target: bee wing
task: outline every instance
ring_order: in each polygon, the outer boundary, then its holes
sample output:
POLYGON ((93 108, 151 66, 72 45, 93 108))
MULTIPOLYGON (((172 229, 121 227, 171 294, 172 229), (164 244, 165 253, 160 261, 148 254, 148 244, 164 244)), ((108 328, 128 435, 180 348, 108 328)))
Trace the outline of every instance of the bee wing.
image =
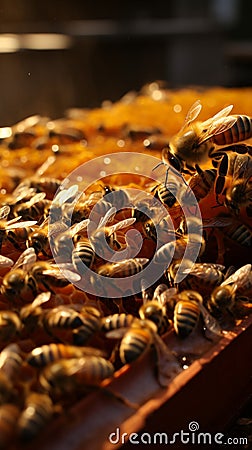
POLYGON ((70 233, 71 237, 72 237, 80 231, 86 228, 88 225, 90 221, 89 219, 85 219, 80 222, 77 223, 70 227, 70 233))
POLYGON ((19 184, 14 190, 11 195, 15 198, 15 202, 20 202, 23 198, 28 197, 30 197, 36 193, 36 191, 34 188, 30 188, 27 184, 27 183, 28 180, 19 184))
POLYGON ((43 164, 39 167, 35 173, 35 176, 39 176, 38 177, 42 176, 47 169, 55 162, 56 158, 54 155, 50 155, 43 164))
POLYGON ((32 303, 32 307, 36 308, 36 307, 41 305, 49 300, 51 296, 51 292, 47 291, 49 292, 43 292, 36 297, 32 303))
POLYGON ((187 273, 195 276, 202 279, 206 279, 207 280, 209 276, 209 274, 207 270, 210 268, 216 269, 222 271, 225 269, 225 266, 218 264, 211 263, 213 264, 205 263, 195 263, 192 268, 185 269, 183 272, 183 273, 187 273))
POLYGON ((33 198, 32 198, 27 202, 24 203, 26 204, 28 208, 29 207, 39 202, 45 198, 46 197, 46 193, 44 192, 39 193, 35 194, 33 198))
POLYGON ((177 288, 173 287, 174 288, 168 288, 160 294, 159 299, 159 303, 163 306, 164 306, 170 302, 171 298, 175 296, 178 293, 177 288))
MULTIPOLYGON (((37 223, 37 221, 26 221, 18 222, 14 223, 14 218, 13 221, 9 221, 6 225, 5 229, 8 230, 14 229, 23 228, 31 227, 37 223), (13 223, 10 223, 11 222, 13 223)), ((19 215, 18 220, 20 217, 19 215)))
POLYGON ((102 227, 106 225, 107 222, 113 218, 116 213, 116 209, 115 207, 111 207, 105 214, 101 219, 98 225, 97 229, 102 227))
POLYGON ((29 268, 29 266, 35 262, 36 262, 37 257, 35 251, 33 247, 29 247, 28 249, 24 250, 24 251, 17 260, 13 267, 15 269, 22 266, 24 269, 29 268))
POLYGON ((0 266, 1 268, 10 267, 14 264, 13 260, 9 258, 2 255, 0 255, 0 266))
POLYGON ((208 330, 213 333, 219 336, 222 336, 222 330, 218 322, 208 311, 204 306, 203 304, 199 303, 200 310, 204 321, 204 323, 207 329, 208 330))
POLYGON ((110 232, 111 230, 110 235, 111 235, 115 232, 119 230, 127 227, 133 224, 136 220, 135 218, 129 218, 118 222, 115 224, 111 226, 109 226, 110 232))
POLYGON ((204 142, 214 136, 218 134, 222 133, 226 131, 230 128, 236 123, 237 119, 235 116, 230 116, 225 118, 214 121, 207 127, 205 126, 205 122, 201 123, 202 130, 206 129, 206 132, 202 132, 202 134, 198 141, 198 145, 204 142))
POLYGON ((6 205, 0 208, 0 219, 3 219, 7 217, 10 212, 10 207, 6 205))
POLYGON ((197 101, 193 103, 193 104, 189 109, 187 113, 183 127, 184 128, 193 121, 197 118, 202 108, 202 106, 199 99, 197 101))
POLYGON ((72 282, 76 282, 80 280, 81 279, 80 275, 75 272, 73 272, 70 270, 66 269, 59 264, 60 265, 51 265, 49 269, 44 270, 43 273, 44 274, 48 276, 51 276, 58 279, 66 279, 72 282), (61 270, 62 268, 62 272, 61 270))
POLYGON ((249 155, 237 154, 233 170, 233 180, 235 180, 244 178, 245 180, 249 180, 252 175, 252 159, 249 155))
POLYGON ((69 189, 64 189, 57 193, 53 201, 54 205, 56 203, 60 205, 64 205, 62 204, 66 202, 72 197, 75 197, 78 192, 78 185, 73 185, 68 188, 69 189))
POLYGON ((228 116, 233 108, 233 105, 229 105, 221 110, 213 116, 202 123, 202 125, 205 127, 210 127, 213 121, 217 121, 224 118, 228 116))
POLYGON ((172 352, 167 346, 159 335, 153 332, 153 337, 155 348, 157 355, 157 372, 158 370, 157 376, 159 383, 162 387, 167 387, 171 380, 182 370, 180 366, 178 361, 172 352))
POLYGON ((251 272, 252 265, 250 264, 248 264, 243 266, 237 270, 225 280, 221 283, 221 286, 224 286, 229 284, 236 283, 238 288, 239 287, 242 286, 249 276, 251 272))

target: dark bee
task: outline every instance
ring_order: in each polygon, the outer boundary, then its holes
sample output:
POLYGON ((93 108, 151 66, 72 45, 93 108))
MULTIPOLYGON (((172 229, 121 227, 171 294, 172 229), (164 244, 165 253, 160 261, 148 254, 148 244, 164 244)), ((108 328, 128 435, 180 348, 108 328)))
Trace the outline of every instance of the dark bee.
POLYGON ((40 373, 39 380, 41 385, 46 392, 56 395, 60 395, 72 393, 73 391, 79 392, 81 388, 84 388, 88 386, 97 386, 104 380, 113 376, 115 369, 111 362, 100 356, 85 356, 81 358, 62 359, 46 366, 40 373))
POLYGON ((18 429, 18 434, 22 442, 23 441, 28 441, 34 438, 50 421, 54 413, 54 409, 52 401, 48 395, 40 393, 35 392, 31 392, 26 399, 25 403, 25 407, 18 419, 17 423, 18 429))
MULTIPOLYGON (((238 216, 242 207, 245 207, 248 216, 252 215, 252 184, 251 180, 252 174, 252 157, 248 154, 241 154, 231 151, 223 155, 218 167, 218 176, 216 180, 215 187, 216 199, 217 203, 221 205, 219 198, 220 195, 224 195, 224 204, 229 210, 229 211, 238 216)), ((232 150, 232 146, 228 149, 232 150)))
POLYGON ((172 181, 168 181, 167 184, 165 184, 161 183, 152 189, 152 193, 153 192, 155 197, 161 201, 162 203, 170 208, 175 204, 177 200, 177 196, 179 188, 179 186, 176 182, 172 181))

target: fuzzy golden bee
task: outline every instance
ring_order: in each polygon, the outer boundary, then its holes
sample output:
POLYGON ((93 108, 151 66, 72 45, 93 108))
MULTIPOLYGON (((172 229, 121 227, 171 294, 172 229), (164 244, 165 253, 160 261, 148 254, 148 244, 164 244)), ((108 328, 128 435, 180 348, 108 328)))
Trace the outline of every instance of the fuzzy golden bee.
POLYGON ((216 145, 224 145, 239 142, 248 139, 252 136, 252 124, 251 120, 248 116, 238 115, 229 115, 234 105, 229 105, 207 120, 194 122, 203 108, 199 100, 192 105, 187 114, 184 125, 178 133, 162 151, 162 157, 163 163, 167 165, 176 171, 184 173, 195 173, 195 164, 200 165, 206 163, 210 159, 214 159, 217 154, 219 154, 216 150, 216 145))

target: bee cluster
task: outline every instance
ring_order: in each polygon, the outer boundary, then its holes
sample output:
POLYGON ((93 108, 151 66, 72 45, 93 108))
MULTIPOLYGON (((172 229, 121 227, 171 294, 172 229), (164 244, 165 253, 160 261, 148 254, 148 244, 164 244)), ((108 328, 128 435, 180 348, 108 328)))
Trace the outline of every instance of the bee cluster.
MULTIPOLYGON (((99 111, 71 110, 68 118, 54 121, 38 116, 28 118, 12 127, 3 127, 1 131, 2 163, 0 209, 0 352, 0 448, 33 440, 49 422, 94 389, 108 390, 115 372, 141 358, 149 349, 153 349, 157 381, 161 387, 167 387, 173 378, 251 312, 252 276, 251 256, 252 236, 252 150, 248 140, 252 137, 252 121, 248 115, 230 115, 232 107, 228 106, 207 120, 194 122, 202 109, 199 101, 193 103, 179 132, 170 138, 165 124, 154 122, 156 111, 174 103, 169 92, 155 83, 145 87, 139 95, 129 94, 115 105, 106 103, 99 111), (67 188, 61 185, 66 172, 95 156, 119 151, 136 151, 159 156, 165 172, 165 181, 156 182, 142 175, 123 173, 107 176, 92 185, 74 201, 79 191, 77 183, 67 188), (161 267, 160 276, 150 284, 142 272, 152 262, 161 267), (153 113, 146 123, 139 122, 139 113, 134 112, 145 100, 153 113), (118 112, 128 108, 128 122, 117 123, 118 112), (128 187, 140 190, 140 195, 130 195, 128 187), (135 250, 140 235, 142 244, 137 254, 135 250), (201 214, 199 218, 195 214, 195 200, 201 214), (111 116, 111 122, 106 123, 106 116, 111 116), (31 159, 27 168, 27 154, 31 159), (196 259, 193 251, 198 248, 196 259), (164 335, 173 338, 163 340, 164 335)), ((133 407, 126 399, 113 394, 121 403, 133 407)))

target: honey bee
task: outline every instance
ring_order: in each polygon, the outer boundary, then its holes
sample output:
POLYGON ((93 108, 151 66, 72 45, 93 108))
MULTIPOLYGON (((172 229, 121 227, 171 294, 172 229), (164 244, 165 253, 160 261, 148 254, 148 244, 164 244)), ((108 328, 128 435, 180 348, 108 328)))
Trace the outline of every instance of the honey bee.
POLYGON ((156 264, 162 264, 162 265, 167 263, 167 268, 172 261, 181 261, 186 251, 188 251, 187 260, 190 259, 191 253, 198 250, 198 255, 200 255, 204 252, 205 246, 205 242, 203 237, 200 234, 192 233, 187 236, 185 235, 180 235, 175 241, 171 241, 161 246, 156 252, 154 260, 156 264))
POLYGON ((113 376, 115 368, 111 362, 100 356, 83 356, 85 357, 78 358, 62 359, 46 366, 41 372, 39 377, 39 381, 43 389, 48 393, 56 395, 68 394, 86 387, 91 386, 99 386, 102 381, 113 376))
POLYGON ((177 302, 174 309, 174 316, 173 320, 175 332, 179 337, 184 338, 188 337, 197 326, 199 321, 200 316, 202 316, 206 329, 216 336, 222 336, 222 331, 220 326, 213 316, 210 314, 203 304, 203 299, 201 295, 196 291, 189 290, 185 290, 177 294, 177 302))
POLYGON ((21 319, 20 321, 19 317, 14 311, 4 310, 5 311, 0 311, 0 340, 2 343, 11 341, 13 338, 21 332, 22 326, 21 319))
POLYGON ((76 198, 76 197, 78 193, 78 185, 72 185, 67 189, 63 189, 58 192, 55 196, 53 200, 44 211, 44 215, 45 219, 48 215, 49 216, 50 224, 53 224, 57 222, 62 220, 64 216, 64 208, 69 207, 73 209, 73 205, 71 205, 76 198))
POLYGON ((95 258, 95 252, 92 245, 90 243, 88 239, 81 238, 75 245, 74 249, 72 252, 72 261, 74 269, 79 273, 82 274, 85 272, 85 266, 89 268, 91 268, 94 262, 95 258))
POLYGON ((24 360, 23 354, 19 346, 15 343, 12 343, 8 345, 1 351, 0 356, 0 371, 5 374, 10 381, 13 382, 16 380, 21 370, 22 365, 24 360))
POLYGON ((179 184, 174 181, 169 181, 165 184, 161 183, 156 186, 152 189, 152 192, 154 192, 154 196, 159 199, 162 203, 170 208, 176 203, 179 190, 179 184))
POLYGON ((116 211, 113 206, 104 216, 99 223, 97 228, 92 232, 90 238, 90 242, 96 254, 104 259, 107 259, 113 255, 113 249, 119 250, 121 246, 116 237, 117 231, 127 228, 135 222, 135 218, 129 218, 118 222, 113 225, 105 225, 108 220, 116 211))
POLYGON ((6 205, 0 208, 0 248, 1 248, 4 238, 8 240, 16 247, 20 248, 20 243, 25 242, 27 235, 29 227, 30 227, 36 224, 36 221, 25 221, 19 222, 21 217, 16 217, 10 220, 6 220, 10 212, 10 207, 6 205))
POLYGON ((135 320, 139 320, 136 317, 131 314, 123 313, 114 313, 116 314, 109 315, 102 318, 101 319, 101 330, 105 332, 107 332, 120 328, 126 328, 130 327, 135 320))
POLYGON ((229 115, 234 105, 227 106, 212 117, 205 121, 192 123, 198 116, 202 108, 199 99, 190 108, 186 116, 185 123, 180 131, 162 151, 162 158, 163 164, 168 164, 170 169, 183 173, 195 173, 195 164, 204 164, 210 159, 215 159, 215 145, 222 145, 237 142, 251 138, 252 133, 251 120, 248 116, 238 115, 229 115))
MULTIPOLYGON (((241 154, 231 151, 223 155, 218 167, 218 175, 215 184, 215 191, 217 204, 222 205, 219 201, 219 195, 224 195, 224 204, 234 215, 238 216, 240 212, 241 207, 245 207, 249 217, 252 216, 252 157, 248 154, 241 154)), ((230 146, 230 150, 232 150, 232 146, 230 146)))
POLYGON ((14 301, 17 296, 21 297, 28 287, 32 292, 36 296, 36 290, 33 284, 28 282, 28 269, 32 263, 36 262, 36 256, 35 252, 33 248, 28 249, 24 250, 11 269, 3 278, 1 288, 1 293, 5 295, 10 299, 14 301))
POLYGON ((66 269, 62 266, 63 272, 60 265, 54 265, 44 261, 36 261, 36 254, 34 248, 31 247, 25 250, 20 256, 12 268, 3 278, 1 289, 1 293, 5 295, 10 299, 14 300, 17 296, 21 298, 29 290, 35 298, 38 293, 38 290, 41 284, 48 291, 53 292, 54 287, 58 288, 67 286, 70 282, 79 281, 80 277, 78 274, 66 269))
POLYGON ((28 201, 23 203, 17 204, 14 208, 14 216, 18 217, 20 216, 25 220, 36 220, 38 223, 44 216, 45 210, 51 205, 51 201, 47 199, 45 199, 46 194, 42 192, 36 194, 28 201))
POLYGON ((99 331, 101 327, 101 319, 99 310, 95 307, 84 305, 80 312, 82 319, 82 325, 77 328, 73 330, 73 344, 79 346, 85 345, 87 340, 92 337, 95 333, 99 331))
POLYGON ((157 221, 151 219, 145 222, 143 228, 143 232, 146 237, 151 239, 156 243, 158 239, 158 241, 161 245, 166 243, 170 241, 174 241, 176 237, 176 233, 174 233, 173 228, 170 226, 169 221, 170 220, 165 217, 162 218, 158 216, 157 221))
POLYGON ((56 236, 56 231, 50 229, 50 241, 53 235, 53 243, 54 249, 57 254, 57 257, 62 259, 65 262, 72 258, 72 253, 73 241, 77 241, 82 237, 78 234, 87 227, 90 219, 84 219, 84 220, 73 225, 66 230, 60 231, 60 225, 59 228, 59 232, 56 236), (51 236, 51 231, 54 233, 51 236))
POLYGON ((189 182, 189 186, 192 190, 195 196, 197 201, 199 201, 206 197, 211 191, 213 189, 217 174, 217 170, 215 169, 210 169, 202 170, 196 163, 195 167, 197 171, 190 179, 189 182))
POLYGON ((222 282, 219 286, 214 289, 208 302, 208 308, 213 314, 220 313, 227 311, 232 315, 236 302, 236 297, 238 289, 245 290, 244 294, 246 295, 246 289, 249 279, 251 275, 251 264, 246 264, 248 265, 243 266, 237 270, 222 282))
POLYGON ((188 273, 187 277, 182 281, 183 287, 185 286, 189 289, 199 292, 202 296, 206 296, 212 292, 213 288, 221 284, 224 279, 224 272, 225 266, 220 264, 210 263, 196 263, 191 267, 184 270, 184 273, 188 273))
MULTIPOLYGON (((48 226, 45 226, 45 220, 40 226, 35 227, 29 232, 28 232, 26 240, 27 246, 28 247, 33 247, 37 256, 41 254, 45 257, 49 258, 53 256, 51 251, 48 233, 48 226)), ((47 218, 46 222, 48 222, 47 218)))
POLYGON ((54 409, 52 401, 50 397, 46 394, 35 392, 31 392, 27 397, 25 402, 25 406, 19 417, 17 422, 18 430, 18 434, 21 441, 28 441, 34 438, 50 421, 54 413, 54 409))
POLYGON ((74 329, 80 327, 83 323, 82 317, 79 312, 74 310, 71 306, 65 305, 60 305, 45 312, 42 318, 43 325, 48 332, 51 333, 53 329, 57 328, 68 329, 74 329))
POLYGON ((62 288, 68 286, 70 283, 80 281, 80 276, 76 273, 71 271, 65 268, 63 264, 55 265, 45 261, 39 261, 33 263, 29 268, 27 276, 27 283, 29 288, 35 290, 33 291, 37 293, 41 286, 47 290, 54 294, 54 288, 62 288))
POLYGON ((47 199, 52 200, 58 189, 60 188, 61 182, 60 180, 52 177, 43 177, 43 175, 50 166, 56 161, 56 157, 54 155, 50 155, 46 160, 36 171, 32 177, 26 178, 19 184, 15 190, 16 191, 15 195, 20 192, 28 190, 33 190, 34 194, 35 193, 45 192, 47 199))
POLYGON ((43 304, 50 300, 51 294, 51 292, 47 291, 49 292, 44 292, 36 296, 32 303, 29 304, 24 306, 20 309, 19 316, 26 330, 30 333, 31 333, 36 329, 40 322, 43 311, 42 307, 42 303, 43 304))
MULTIPOLYGON (((143 305, 140 307, 139 312, 140 319, 147 319, 155 323, 157 327, 157 331, 159 335, 164 334, 169 329, 171 325, 166 312, 166 305, 162 301, 163 297, 160 296, 160 286, 154 291, 153 298, 150 299, 146 290, 144 287, 144 280, 142 280, 142 291, 143 305)), ((167 290, 167 285, 166 288, 167 290)))
POLYGON ((35 348, 28 354, 26 358, 26 362, 31 366, 40 368, 57 361, 61 359, 78 358, 88 355, 97 355, 95 356, 101 355, 101 351, 97 349, 89 347, 77 347, 73 345, 66 345, 62 343, 50 343, 35 348))
POLYGON ((110 277, 120 278, 123 277, 128 277, 140 272, 148 262, 149 260, 146 258, 130 258, 132 259, 128 259, 120 261, 116 263, 106 263, 100 266, 97 271, 98 274, 103 276, 110 277))
POLYGON ((151 347, 155 348, 157 360, 157 378, 159 383, 162 387, 166 387, 174 376, 180 372, 180 367, 175 357, 158 334, 157 331, 157 327, 151 320, 135 320, 129 328, 124 328, 111 331, 107 333, 108 338, 121 338, 119 350, 120 358, 123 364, 130 364, 134 361, 143 356, 151 347))
POLYGON ((130 205, 130 200, 126 191, 122 189, 116 189, 111 186, 107 185, 104 185, 103 188, 104 196, 107 202, 111 204, 112 206, 116 208, 117 211, 126 207, 130 205))

